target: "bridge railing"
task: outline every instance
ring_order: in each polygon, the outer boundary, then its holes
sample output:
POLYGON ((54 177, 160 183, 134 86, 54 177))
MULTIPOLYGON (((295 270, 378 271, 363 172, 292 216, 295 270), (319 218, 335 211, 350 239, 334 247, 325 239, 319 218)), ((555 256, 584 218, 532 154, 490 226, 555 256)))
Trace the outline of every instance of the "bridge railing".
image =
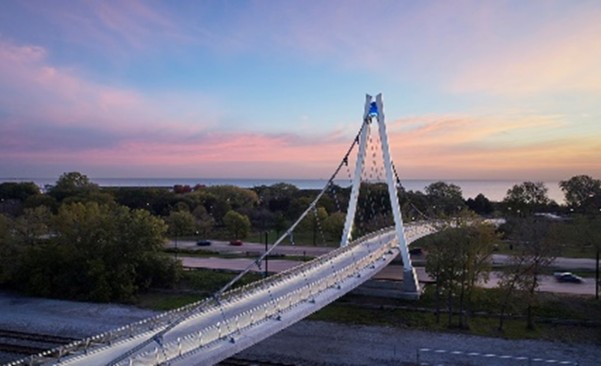
MULTIPOLYGON (((339 288, 341 281, 356 275, 362 270, 374 264, 374 258, 380 258, 390 250, 389 246, 380 244, 375 250, 371 250, 357 261, 353 261, 347 266, 311 281, 304 286, 280 296, 275 297, 269 301, 262 302, 253 308, 209 326, 200 331, 196 332, 163 345, 161 349, 156 348, 139 355, 132 364, 147 364, 151 362, 164 362, 178 357, 225 339, 235 342, 235 337, 245 329, 270 320, 279 321, 285 312, 303 303, 310 302, 321 293, 329 288, 339 288)), ((313 265, 295 267, 297 270, 290 272, 297 275, 301 272, 307 272, 317 268, 322 268, 327 265, 328 259, 324 258, 316 259, 313 265)), ((367 238, 361 238, 361 242, 367 243, 379 234, 375 234, 367 238)), ((227 307, 236 305, 229 302, 219 305, 224 307, 223 311, 228 312, 227 307)), ((354 249, 350 248, 339 252, 347 252, 354 249)))

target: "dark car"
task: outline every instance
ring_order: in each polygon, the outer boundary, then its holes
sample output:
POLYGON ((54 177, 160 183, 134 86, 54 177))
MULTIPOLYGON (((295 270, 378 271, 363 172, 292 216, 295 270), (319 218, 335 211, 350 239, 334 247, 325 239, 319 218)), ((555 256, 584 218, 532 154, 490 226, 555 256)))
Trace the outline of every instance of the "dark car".
POLYGON ((243 244, 241 240, 231 240, 230 243, 230 245, 235 246, 241 246, 243 244))
POLYGON ((199 246, 209 246, 211 245, 211 241, 207 240, 200 240, 196 242, 196 245, 199 246))
POLYGON ((582 277, 576 275, 570 272, 557 272, 553 274, 555 275, 554 276, 558 282, 583 283, 582 282, 584 281, 582 277))

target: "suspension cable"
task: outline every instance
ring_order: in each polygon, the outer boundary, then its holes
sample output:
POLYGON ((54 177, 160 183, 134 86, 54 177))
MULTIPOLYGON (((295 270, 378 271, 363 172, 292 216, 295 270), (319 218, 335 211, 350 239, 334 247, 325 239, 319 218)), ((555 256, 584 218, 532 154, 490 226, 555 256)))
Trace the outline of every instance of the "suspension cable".
MULTIPOLYGON (((328 189, 329 185, 333 182, 343 166, 347 165, 349 157, 355 146, 359 141, 360 135, 365 127, 365 123, 362 123, 360 128, 340 163, 323 188, 317 196, 309 206, 281 237, 280 236, 272 246, 256 260, 259 262, 265 259, 272 251, 276 247, 292 232, 305 217, 309 213, 315 208, 316 204, 328 189)), ((162 346, 162 339, 165 334, 172 329, 195 313, 200 309, 206 306, 211 300, 207 299, 196 306, 190 309, 179 316, 161 330, 153 334, 150 338, 131 349, 120 356, 112 360, 108 365, 115 365, 150 344, 156 342, 162 346)), ((219 290, 213 294, 212 298, 220 305, 219 298, 254 267, 256 262, 254 262, 249 265, 233 279, 230 281, 219 290)))

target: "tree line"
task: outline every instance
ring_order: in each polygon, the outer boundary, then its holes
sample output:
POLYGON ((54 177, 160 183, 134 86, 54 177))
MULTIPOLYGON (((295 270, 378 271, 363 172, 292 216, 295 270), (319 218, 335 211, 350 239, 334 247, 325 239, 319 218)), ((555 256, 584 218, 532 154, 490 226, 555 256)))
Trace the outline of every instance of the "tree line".
MULTIPOLYGON (((172 285, 181 275, 180 265, 162 251, 167 236, 177 240, 182 237, 243 239, 253 232, 273 231, 279 235, 305 210, 319 192, 312 190, 303 190, 289 184, 283 183, 249 189, 232 186, 189 186, 179 185, 169 188, 145 187, 99 187, 78 171, 64 174, 43 192, 33 183, 0 183, 0 287, 20 289, 38 295, 99 301, 130 301, 147 288, 172 285)), ((599 181, 587 176, 578 176, 560 183, 566 195, 567 206, 559 206, 546 198, 546 189, 542 183, 528 182, 512 187, 503 202, 492 202, 482 195, 465 200, 459 186, 442 182, 431 183, 424 191, 405 191, 401 185, 397 189, 404 220, 457 217, 461 212, 470 211, 482 216, 501 215, 518 219, 542 212, 560 212, 586 215, 599 210, 601 198, 599 181)), ((314 211, 299 226, 302 244, 337 243, 340 239, 351 187, 332 186, 316 206, 314 211)), ((383 183, 362 184, 355 225, 354 237, 392 223, 387 187, 383 183)), ((469 298, 469 287, 463 287, 463 301, 469 298)), ((582 240, 583 245, 595 245, 593 239, 582 240)), ((473 277, 473 273, 467 272, 461 276, 473 277)))

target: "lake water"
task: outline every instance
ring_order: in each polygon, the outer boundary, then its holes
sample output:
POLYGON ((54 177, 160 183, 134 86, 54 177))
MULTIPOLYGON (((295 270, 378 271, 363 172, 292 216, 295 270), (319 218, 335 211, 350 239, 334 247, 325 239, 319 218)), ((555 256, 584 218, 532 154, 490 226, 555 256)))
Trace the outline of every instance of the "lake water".
MULTIPOLYGON (((222 179, 200 178, 89 178, 95 183, 104 187, 171 187, 177 184, 193 186, 200 184, 209 186, 216 185, 233 185, 245 188, 250 188, 262 185, 270 185, 282 182, 293 184, 301 189, 322 189, 326 183, 326 179, 222 179)), ((463 198, 473 198, 481 193, 492 201, 501 201, 505 196, 507 192, 513 185, 522 183, 522 181, 502 180, 444 180, 445 182, 455 184, 462 188, 463 198)), ((46 185, 51 185, 56 183, 57 178, 0 178, 0 182, 15 182, 32 181, 42 188, 46 185)), ((558 203, 564 203, 564 194, 560 189, 557 182, 544 182, 548 190, 548 197, 558 203)), ((401 180, 402 184, 406 190, 421 191, 436 180, 401 180)), ((338 180, 334 183, 344 187, 350 186, 351 182, 347 180, 338 180)))

